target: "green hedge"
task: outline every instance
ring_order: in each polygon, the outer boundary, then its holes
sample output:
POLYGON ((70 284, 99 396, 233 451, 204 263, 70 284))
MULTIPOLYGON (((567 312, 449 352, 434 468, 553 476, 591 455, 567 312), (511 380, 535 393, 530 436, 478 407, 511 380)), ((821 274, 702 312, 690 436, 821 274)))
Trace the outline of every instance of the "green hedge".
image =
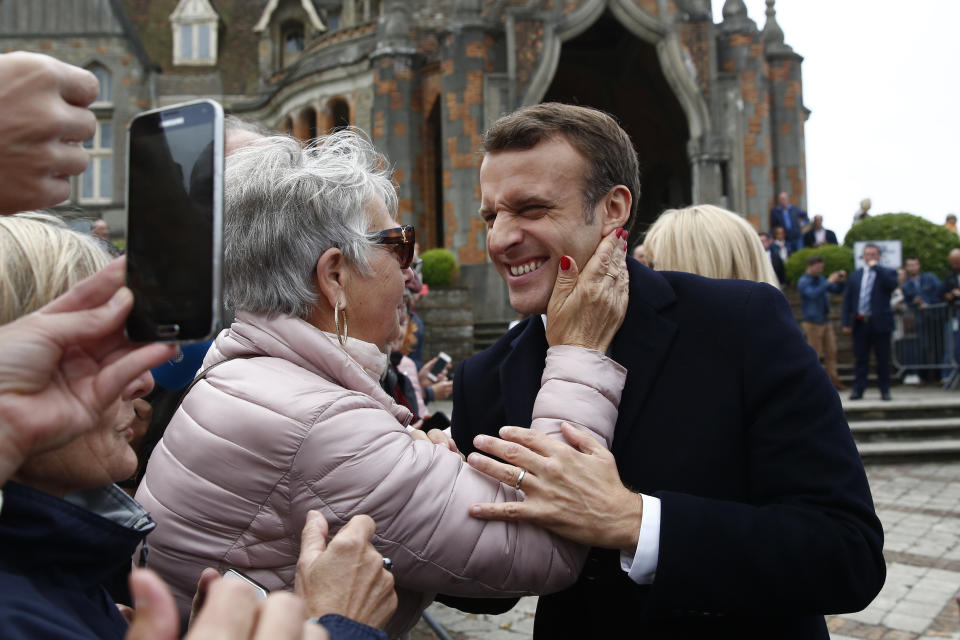
POLYGON ((855 241, 901 240, 902 246, 902 253, 904 260, 909 256, 918 256, 924 271, 932 271, 941 279, 945 277, 949 269, 947 258, 949 251, 960 246, 960 237, 945 227, 909 213, 889 213, 869 218, 851 227, 844 240, 845 246, 852 248, 855 241))
POLYGON ((438 248, 429 250, 419 256, 423 260, 422 279, 430 287, 449 286, 459 273, 459 266, 453 253, 446 249, 438 248))
POLYGON ((791 255, 786 262, 785 269, 788 282, 794 285, 806 269, 806 261, 810 255, 821 255, 824 259, 824 274, 829 275, 835 271, 842 270, 848 272, 852 271, 854 262, 852 249, 845 246, 825 245, 818 248, 810 248, 801 250, 791 255))

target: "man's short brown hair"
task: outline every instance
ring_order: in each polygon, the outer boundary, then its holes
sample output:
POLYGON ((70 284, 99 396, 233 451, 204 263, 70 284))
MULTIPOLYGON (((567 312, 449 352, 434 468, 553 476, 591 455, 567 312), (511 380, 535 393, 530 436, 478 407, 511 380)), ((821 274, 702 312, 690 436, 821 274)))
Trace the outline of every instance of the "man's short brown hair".
POLYGON ((820 255, 812 255, 807 258, 806 263, 807 268, 812 265, 825 262, 824 258, 820 255))
POLYGON ((497 120, 484 134, 481 150, 486 153, 530 149, 549 138, 564 137, 586 160, 590 171, 585 177, 583 202, 585 223, 592 224, 594 207, 616 185, 626 185, 632 197, 630 213, 625 228, 630 229, 636 216, 640 194, 640 179, 638 159, 630 138, 611 115, 594 108, 558 103, 543 103, 522 108, 497 120))

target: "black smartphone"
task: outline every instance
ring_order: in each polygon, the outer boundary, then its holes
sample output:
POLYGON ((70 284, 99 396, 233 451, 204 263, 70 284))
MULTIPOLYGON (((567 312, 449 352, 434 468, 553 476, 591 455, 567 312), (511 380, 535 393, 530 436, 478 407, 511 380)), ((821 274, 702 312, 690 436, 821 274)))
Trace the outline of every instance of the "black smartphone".
POLYGON ((434 382, 436 382, 439 376, 450 363, 451 359, 449 355, 441 351, 438 355, 434 364, 430 369, 427 374, 428 379, 434 382))
POLYGON ((126 322, 126 334, 134 342, 172 341, 189 342, 208 340, 220 326, 222 267, 223 131, 223 109, 212 100, 200 100, 140 113, 130 122, 128 133, 126 198, 127 208, 127 284, 135 295, 134 307, 126 322))

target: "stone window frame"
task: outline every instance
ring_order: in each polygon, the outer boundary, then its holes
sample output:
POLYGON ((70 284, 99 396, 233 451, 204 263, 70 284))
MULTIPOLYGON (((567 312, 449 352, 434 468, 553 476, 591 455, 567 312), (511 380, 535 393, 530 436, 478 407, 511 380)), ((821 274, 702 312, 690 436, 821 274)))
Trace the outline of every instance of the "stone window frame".
POLYGON ((306 47, 306 27, 302 20, 294 19, 290 19, 283 22, 280 26, 280 38, 281 68, 286 68, 298 60, 303 53, 306 47), (296 51, 288 51, 287 42, 288 36, 299 34, 300 49, 296 51))
POLYGON ((114 166, 113 161, 115 157, 113 146, 115 138, 113 128, 113 121, 109 114, 98 114, 97 121, 97 126, 93 137, 83 142, 83 146, 87 151, 90 158, 88 166, 84 172, 77 178, 77 202, 85 204, 99 204, 113 202, 114 190, 114 166), (90 178, 92 191, 88 193, 84 188, 84 184, 90 178), (106 178, 107 184, 105 188, 103 182, 106 178))
POLYGON ((173 65, 178 66, 216 66, 218 55, 218 16, 207 0, 180 0, 170 17, 173 40, 173 65), (202 34, 206 34, 207 56, 200 57, 202 34))
POLYGON ((98 80, 99 88, 99 92, 97 97, 91 107, 113 107, 113 88, 112 75, 107 67, 97 62, 87 65, 87 70, 93 73, 98 80))

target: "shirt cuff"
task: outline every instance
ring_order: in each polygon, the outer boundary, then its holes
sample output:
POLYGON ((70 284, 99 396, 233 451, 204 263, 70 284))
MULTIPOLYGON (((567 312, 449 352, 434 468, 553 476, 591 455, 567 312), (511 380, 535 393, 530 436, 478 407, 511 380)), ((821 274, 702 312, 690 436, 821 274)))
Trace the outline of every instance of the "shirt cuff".
POLYGON ((655 578, 659 554, 661 503, 659 498, 642 494, 643 508, 641 524, 636 551, 632 558, 630 554, 621 552, 620 558, 622 570, 628 573, 629 578, 638 584, 652 584, 655 578))

